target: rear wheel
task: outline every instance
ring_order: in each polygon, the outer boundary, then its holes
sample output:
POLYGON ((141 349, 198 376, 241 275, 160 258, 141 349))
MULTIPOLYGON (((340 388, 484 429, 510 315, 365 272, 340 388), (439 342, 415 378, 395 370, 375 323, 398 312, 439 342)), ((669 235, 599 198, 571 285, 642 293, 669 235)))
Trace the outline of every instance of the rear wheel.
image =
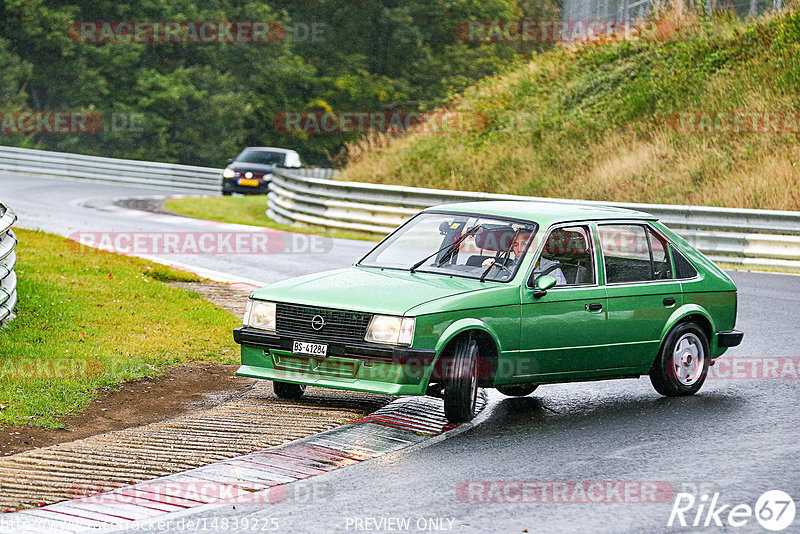
POLYGON ((526 396, 530 394, 538 388, 538 384, 525 384, 523 385, 500 386, 496 388, 498 391, 504 395, 514 397, 522 397, 526 396))
POLYGON ((290 400, 297 400, 301 398, 305 391, 306 387, 305 385, 295 384, 277 381, 273 381, 273 388, 276 395, 280 398, 290 400))
POLYGON ((446 417, 449 423, 457 424, 469 421, 474 417, 477 403, 478 382, 477 373, 479 352, 477 342, 468 337, 461 337, 456 343, 445 382, 444 407, 446 417))
POLYGON ((708 349, 708 340, 703 330, 696 323, 680 323, 667 336, 659 354, 650 372, 650 377, 653 387, 661 394, 667 396, 682 396, 694 394, 701 388, 706 378, 709 366, 708 349))

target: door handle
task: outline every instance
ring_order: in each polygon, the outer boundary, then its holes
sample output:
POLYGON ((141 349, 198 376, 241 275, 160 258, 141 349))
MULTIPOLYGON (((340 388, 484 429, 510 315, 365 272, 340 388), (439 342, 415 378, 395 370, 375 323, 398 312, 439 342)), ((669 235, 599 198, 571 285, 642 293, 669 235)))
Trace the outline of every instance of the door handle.
POLYGON ((668 307, 676 304, 676 299, 671 297, 668 297, 663 299, 663 304, 668 307))
POLYGON ((593 312, 600 311, 602 310, 603 306, 601 303, 591 303, 585 305, 586 310, 593 312))

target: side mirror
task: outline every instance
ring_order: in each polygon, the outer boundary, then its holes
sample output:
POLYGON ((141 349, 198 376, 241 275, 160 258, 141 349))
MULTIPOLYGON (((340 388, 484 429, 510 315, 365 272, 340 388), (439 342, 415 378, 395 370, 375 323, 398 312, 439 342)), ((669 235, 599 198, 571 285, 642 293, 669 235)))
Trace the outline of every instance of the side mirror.
POLYGON ((536 279, 535 284, 536 292, 535 290, 533 294, 534 298, 540 298, 545 295, 546 295, 547 291, 553 287, 557 284, 557 280, 553 276, 547 275, 542 275, 536 279))
POLYGON ((235 158, 229 158, 226 160, 228 164, 233 163, 235 160, 235 158))

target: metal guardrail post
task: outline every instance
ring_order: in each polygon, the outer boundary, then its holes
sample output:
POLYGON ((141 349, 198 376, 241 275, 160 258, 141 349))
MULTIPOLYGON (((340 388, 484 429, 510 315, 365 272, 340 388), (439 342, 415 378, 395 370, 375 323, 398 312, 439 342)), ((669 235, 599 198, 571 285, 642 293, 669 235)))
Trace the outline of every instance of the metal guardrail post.
POLYGON ((17 239, 11 227, 17 220, 17 215, 0 201, 0 327, 14 318, 14 311, 17 301, 17 280, 15 271, 16 257, 15 247, 17 243, 17 239))

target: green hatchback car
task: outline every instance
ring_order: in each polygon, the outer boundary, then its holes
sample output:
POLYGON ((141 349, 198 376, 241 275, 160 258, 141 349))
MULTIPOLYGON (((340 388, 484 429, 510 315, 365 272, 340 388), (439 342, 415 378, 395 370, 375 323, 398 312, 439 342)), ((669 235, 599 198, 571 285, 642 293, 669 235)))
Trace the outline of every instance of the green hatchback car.
POLYGON ((250 298, 242 327, 234 330, 234 339, 243 348, 239 375, 273 380, 278 397, 298 399, 308 385, 399 395, 443 396, 446 416, 454 424, 474 417, 478 387, 492 387, 509 396, 527 396, 541 384, 639 377, 648 374, 657 393, 669 396, 693 394, 700 389, 715 358, 742 341, 743 334, 734 329, 737 310, 737 287, 725 272, 651 215, 630 210, 550 202, 494 201, 451 204, 423 210, 391 233, 351 267, 286 280, 255 291, 250 298))

